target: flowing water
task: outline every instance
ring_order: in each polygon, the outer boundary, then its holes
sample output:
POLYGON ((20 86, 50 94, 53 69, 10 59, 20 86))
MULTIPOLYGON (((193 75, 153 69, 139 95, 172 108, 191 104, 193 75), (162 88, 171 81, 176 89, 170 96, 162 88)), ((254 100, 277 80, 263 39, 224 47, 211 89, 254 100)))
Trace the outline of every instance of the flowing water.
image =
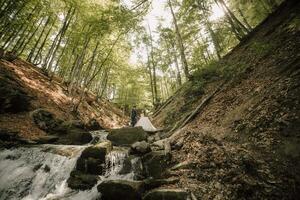
MULTIPOLYGON (((84 191, 76 191, 69 188, 67 184, 67 180, 76 164, 76 162, 82 151, 88 146, 56 145, 38 145, 33 147, 22 147, 14 149, 4 150, 0 152, 0 200, 55 200, 62 199, 83 200, 94 200, 98 198, 99 194, 97 190, 97 185, 90 190, 84 191)), ((126 174, 119 174, 124 164, 124 160, 128 157, 128 149, 114 148, 114 150, 106 156, 106 168, 104 176, 99 176, 99 183, 104 180, 109 179, 134 179, 134 173, 130 172, 126 174)), ((103 140, 106 138, 101 136, 99 140, 103 140)), ((94 132, 93 135, 100 135, 94 132)), ((134 158, 132 162, 137 162, 134 158)))

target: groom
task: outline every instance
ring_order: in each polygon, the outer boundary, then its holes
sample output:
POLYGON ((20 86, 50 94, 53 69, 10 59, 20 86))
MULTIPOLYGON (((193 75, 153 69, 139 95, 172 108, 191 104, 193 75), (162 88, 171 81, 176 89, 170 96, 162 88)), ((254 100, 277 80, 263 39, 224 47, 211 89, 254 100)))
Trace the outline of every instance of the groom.
POLYGON ((131 111, 131 126, 134 127, 134 126, 137 122, 137 113, 136 106, 133 106, 132 110, 131 111))

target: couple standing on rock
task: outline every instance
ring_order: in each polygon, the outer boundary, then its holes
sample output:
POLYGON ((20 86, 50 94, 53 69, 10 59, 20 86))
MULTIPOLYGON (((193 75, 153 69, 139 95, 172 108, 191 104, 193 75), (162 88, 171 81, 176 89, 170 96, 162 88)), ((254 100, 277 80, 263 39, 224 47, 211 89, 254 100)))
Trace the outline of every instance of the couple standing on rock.
POLYGON ((136 108, 136 106, 133 106, 131 113, 131 126, 134 127, 141 127, 145 130, 144 131, 150 132, 154 132, 158 130, 154 127, 149 118, 144 116, 144 111, 138 121, 138 112, 136 108))

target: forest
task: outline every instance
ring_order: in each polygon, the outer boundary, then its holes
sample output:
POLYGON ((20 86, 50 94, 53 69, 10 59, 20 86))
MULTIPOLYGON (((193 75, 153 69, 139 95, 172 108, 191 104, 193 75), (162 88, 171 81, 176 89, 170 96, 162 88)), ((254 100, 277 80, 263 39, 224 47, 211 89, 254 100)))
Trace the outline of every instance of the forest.
POLYGON ((300 2, 296 0, 67 0, 0 0, 0 200, 84 200, 211 200, 249 200, 264 199, 297 200, 300 194, 300 53, 300 2))
POLYGON ((80 87, 94 92, 98 98, 107 98, 124 108, 128 108, 136 105, 150 109, 167 99, 185 82, 203 73, 215 70, 213 65, 251 32, 254 27, 258 24, 282 2, 273 0, 263 1, 230 1, 230 4, 222 0, 210 1, 199 1, 193 0, 156 2, 157 6, 164 7, 162 14, 173 19, 156 19, 156 28, 152 31, 146 16, 154 8, 151 1, 73 1, 44 1, 32 0, 6 1, 2 0, 1 5, 1 48, 14 54, 40 67, 51 77, 58 76, 63 84, 67 84, 70 93, 74 87, 80 87), (136 59, 130 59, 134 51, 136 59))

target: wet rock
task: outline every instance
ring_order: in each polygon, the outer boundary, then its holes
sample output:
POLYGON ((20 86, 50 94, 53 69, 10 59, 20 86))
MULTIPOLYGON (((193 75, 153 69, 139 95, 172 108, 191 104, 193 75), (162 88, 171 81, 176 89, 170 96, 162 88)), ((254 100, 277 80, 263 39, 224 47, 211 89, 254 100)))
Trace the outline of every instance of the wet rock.
POLYGON ((133 169, 132 162, 133 157, 132 156, 128 156, 130 157, 125 158, 122 168, 119 173, 120 174, 126 174, 130 173, 133 169))
POLYGON ((175 184, 179 182, 179 179, 177 178, 169 178, 167 179, 146 179, 144 182, 144 186, 145 190, 149 190, 159 187, 163 186, 161 185, 175 184))
POLYGON ((135 142, 135 143, 131 145, 130 154, 137 154, 142 155, 140 154, 145 154, 151 151, 151 149, 149 143, 146 142, 146 141, 143 141, 139 142, 135 142))
POLYGON ((86 144, 93 140, 91 133, 88 132, 82 129, 76 128, 75 128, 67 131, 66 139, 64 141, 66 142, 63 144, 72 144, 77 145, 86 144))
POLYGON ((105 165, 105 156, 112 150, 112 146, 111 142, 103 142, 96 145, 87 148, 83 151, 81 155, 77 161, 76 168, 76 170, 78 170, 85 173, 99 175, 103 174, 103 170, 105 165))
POLYGON ((72 172, 69 179, 68 180, 69 187, 73 189, 85 190, 90 189, 97 183, 97 176, 103 174, 103 172, 105 165, 105 158, 106 154, 110 152, 112 150, 112 146, 111 142, 104 142, 87 148, 83 151, 81 155, 77 161, 75 169, 72 172))
POLYGON ((98 191, 101 193, 101 200, 121 200, 119 199, 126 200, 141 200, 141 196, 143 189, 143 183, 140 181, 117 180, 106 180, 108 181, 104 181, 97 186, 98 191))
POLYGON ((154 151, 144 155, 141 159, 142 159, 143 166, 145 170, 145 175, 149 177, 158 178, 162 177, 162 176, 166 175, 166 169, 169 167, 171 159, 171 155, 170 153, 166 153, 163 151, 154 151))
POLYGON ((133 172, 134 174, 133 180, 143 180, 145 178, 143 174, 143 169, 142 165, 141 160, 140 158, 133 155, 128 156, 130 157, 125 158, 123 165, 119 173, 120 174, 127 174, 133 172))
POLYGON ((147 139, 147 135, 145 131, 140 127, 131 127, 129 128, 113 129, 109 131, 109 133, 107 137, 108 140, 112 141, 113 145, 123 145, 128 146, 136 142, 145 140, 147 139))
POLYGON ((99 143, 96 145, 94 145, 85 149, 82 153, 82 157, 90 157, 102 159, 105 159, 105 155, 109 153, 112 149, 112 143, 108 141, 106 141, 104 142, 99 143))
POLYGON ((37 139, 33 141, 37 142, 39 144, 47 144, 56 143, 54 142, 58 141, 59 137, 58 136, 50 135, 44 135, 46 136, 41 136, 37 139))
POLYGON ((103 128, 96 119, 91 119, 86 125, 86 129, 90 131, 100 130, 103 129, 103 128))
POLYGON ((96 185, 98 180, 96 175, 86 174, 80 171, 72 171, 69 178, 67 182, 69 187, 72 189, 81 190, 86 190, 90 189, 95 185, 96 185))
POLYGON ((15 154, 17 155, 10 155, 6 156, 5 160, 6 159, 13 160, 16 160, 20 158, 22 156, 19 154, 15 154))
POLYGON ((33 171, 35 172, 41 168, 43 164, 38 164, 34 166, 33 171))
POLYGON ((51 169, 50 168, 48 165, 45 165, 43 169, 45 172, 50 172, 51 169))
POLYGON ((144 196, 143 200, 179 200, 186 200, 188 196, 188 194, 185 190, 177 189, 156 189, 149 192, 144 196))

